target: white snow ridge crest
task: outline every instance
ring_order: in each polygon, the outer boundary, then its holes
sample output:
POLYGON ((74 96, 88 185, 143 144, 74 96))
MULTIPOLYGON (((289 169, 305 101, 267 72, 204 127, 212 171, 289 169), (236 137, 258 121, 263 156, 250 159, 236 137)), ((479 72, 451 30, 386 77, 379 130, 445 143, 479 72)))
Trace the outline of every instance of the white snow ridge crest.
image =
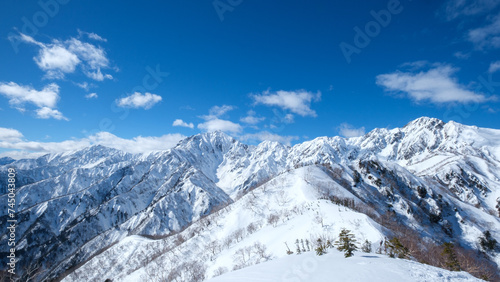
MULTIPOLYGON (((104 281, 200 281, 209 279, 216 281, 331 281, 332 277, 340 281, 479 281, 475 278, 499 280, 498 265, 500 258, 495 240, 500 240, 500 130, 480 128, 423 117, 395 129, 377 129, 356 138, 322 137, 290 147, 267 141, 255 146, 247 145, 221 132, 200 134, 182 140, 173 149, 149 154, 131 154, 101 146, 94 146, 75 152, 16 161, 8 160, 0 166, 2 187, 6 188, 8 167, 17 169, 17 242, 18 270, 22 280, 104 281), (355 236, 359 250, 347 259, 334 246, 344 228, 355 236)), ((7 219, 7 210, 1 210, 2 223, 7 219)), ((8 233, 3 229, 2 241, 6 241, 8 233)))

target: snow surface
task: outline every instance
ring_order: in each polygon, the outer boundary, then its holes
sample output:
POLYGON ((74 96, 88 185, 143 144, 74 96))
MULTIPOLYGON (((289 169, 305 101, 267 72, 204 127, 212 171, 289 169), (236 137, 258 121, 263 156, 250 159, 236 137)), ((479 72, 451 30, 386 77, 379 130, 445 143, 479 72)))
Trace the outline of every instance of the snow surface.
POLYGON ((362 253, 358 252, 352 257, 345 259, 344 254, 332 249, 329 253, 319 256, 312 252, 307 252, 300 255, 292 255, 232 272, 207 280, 209 282, 246 282, 274 282, 281 281, 286 282, 297 281, 367 281, 374 282, 401 281, 416 282, 431 281, 435 282, 444 281, 483 281, 463 272, 453 272, 407 260, 399 259, 392 259, 382 255, 362 253))

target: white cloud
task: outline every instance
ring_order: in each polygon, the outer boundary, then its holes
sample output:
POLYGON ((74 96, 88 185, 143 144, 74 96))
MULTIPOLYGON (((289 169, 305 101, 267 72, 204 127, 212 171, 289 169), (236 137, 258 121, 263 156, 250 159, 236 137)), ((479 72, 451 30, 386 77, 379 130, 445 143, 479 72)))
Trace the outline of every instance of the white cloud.
POLYGON ((448 20, 452 20, 458 17, 463 16, 472 16, 480 14, 486 12, 490 11, 494 8, 500 4, 500 1, 496 0, 448 0, 445 6, 445 10, 446 16, 448 20))
POLYGON ((63 116, 63 115, 60 111, 46 107, 42 107, 42 108, 36 110, 36 114, 38 118, 42 119, 46 119, 53 118, 59 120, 68 120, 67 118, 63 116))
POLYGON ((100 132, 85 138, 73 140, 69 140, 58 142, 43 142, 23 140, 23 134, 14 129, 0 128, 0 148, 21 151, 14 151, 2 153, 3 156, 9 156, 15 158, 39 156, 46 153, 58 153, 79 150, 89 146, 97 144, 131 153, 148 153, 153 151, 170 149, 176 145, 182 139, 186 136, 179 134, 169 134, 158 137, 144 137, 140 136, 129 139, 124 139, 116 136, 108 132, 100 132))
POLYGON ((479 28, 473 29, 468 32, 468 40, 475 44, 477 48, 481 49, 489 47, 490 48, 500 48, 500 15, 498 15, 492 19, 491 23, 485 26, 479 28))
POLYGON ((23 113, 26 109, 24 108, 25 104, 32 104, 39 108, 36 111, 36 117, 43 119, 54 118, 60 120, 67 120, 62 114, 62 113, 55 109, 57 102, 59 99, 59 86, 54 83, 49 84, 39 91, 34 89, 30 86, 24 86, 13 82, 7 83, 0 83, 0 95, 3 95, 9 99, 9 103, 12 107, 17 109, 23 113))
POLYGON ((457 70, 457 69, 447 65, 438 65, 426 71, 414 72, 404 72, 398 71, 393 73, 378 75, 375 82, 380 86, 384 87, 386 91, 404 93, 417 102, 426 101, 439 104, 456 102, 460 103, 477 102, 477 103, 489 101, 483 94, 470 91, 464 86, 458 83, 457 79, 452 76, 457 70))
POLYGON ((456 58, 461 59, 466 59, 470 58, 471 53, 470 55, 470 53, 466 53, 459 51, 458 51, 453 54, 456 58))
POLYGON ((26 103, 30 103, 35 105, 38 107, 47 107, 54 108, 59 98, 59 86, 54 83, 47 85, 40 91, 34 89, 30 86, 23 86, 13 82, 7 83, 0 83, 0 94, 5 95, 9 100, 9 104, 13 105, 22 106, 26 103))
POLYGON ((227 120, 223 120, 216 118, 212 118, 205 121, 207 122, 202 123, 197 126, 200 129, 208 132, 219 131, 227 132, 232 133, 238 133, 242 131, 242 129, 241 125, 232 122, 227 120))
POLYGON ((365 134, 365 127, 357 128, 355 128, 351 125, 346 123, 342 123, 339 127, 338 129, 341 136, 348 138, 361 136, 365 134))
MULTIPOLYGON (((60 79, 64 78, 66 74, 75 72, 77 66, 80 65, 84 74, 95 80, 101 81, 105 79, 112 79, 111 74, 102 74, 101 69, 109 68, 109 61, 104 50, 100 47, 89 43, 80 41, 79 39, 73 38, 64 41, 54 40, 50 43, 44 43, 37 41, 31 37, 21 33, 19 37, 24 42, 36 45, 40 48, 38 54, 34 59, 39 68, 46 72, 46 78, 53 79, 60 79)), ((9 39, 15 40, 13 37, 9 39)))
POLYGON ((107 39, 104 38, 95 33, 82 31, 78 29, 79 37, 82 37, 84 35, 91 39, 98 41, 107 42, 107 39))
POLYGON ((236 107, 229 105, 224 105, 220 106, 214 106, 209 110, 209 114, 212 116, 219 117, 230 111, 234 109, 236 107))
POLYGON ((47 46, 44 46, 41 48, 37 57, 34 57, 34 59, 39 68, 46 72, 46 77, 52 79, 60 79, 64 78, 64 73, 73 73, 80 62, 80 60, 77 55, 69 51, 65 47, 58 45, 51 45, 47 46))
POLYGON ((275 106, 280 108, 284 110, 288 110, 296 114, 303 116, 309 116, 316 117, 317 115, 315 111, 310 108, 312 101, 318 101, 322 95, 319 91, 315 94, 311 92, 305 90, 289 91, 280 90, 275 92, 271 92, 268 90, 261 93, 263 94, 252 95, 253 99, 255 100, 254 104, 261 104, 269 106, 275 106))
POLYGON ((90 86, 88 82, 83 82, 81 83, 75 83, 77 86, 87 91, 90 89, 91 85, 90 86))
POLYGON ((101 68, 96 68, 98 69, 94 71, 84 70, 85 75, 92 79, 96 80, 97 81, 102 81, 105 79, 113 79, 113 76, 109 74, 103 74, 100 69, 101 68))
POLYGON ((294 140, 298 140, 300 138, 297 136, 283 136, 275 134, 266 131, 262 131, 257 133, 251 134, 246 134, 239 137, 240 140, 245 141, 255 141, 259 142, 266 141, 271 141, 278 142, 284 144, 288 146, 291 146, 291 142, 294 140))
POLYGON ((10 128, 4 128, 0 127, 0 141, 16 142, 21 141, 21 139, 23 136, 23 134, 17 130, 10 128))
POLYGON ((154 151, 162 150, 166 150, 172 148, 182 139, 186 137, 181 134, 168 134, 158 137, 144 137, 140 136, 129 139, 124 139, 116 136, 108 132, 100 132, 88 138, 91 144, 98 144, 109 147, 125 151, 131 153, 146 153, 154 151))
POLYGON ((254 125, 260 122, 265 120, 265 117, 257 117, 255 111, 251 110, 247 112, 247 116, 241 118, 240 121, 244 123, 254 125))
POLYGON ((496 71, 500 70, 500 61, 495 61, 497 62, 492 62, 489 67, 488 72, 491 73, 498 72, 496 71))
POLYGON ((291 114, 286 114, 284 117, 283 121, 286 123, 294 123, 294 116, 291 114))
POLYGON ((192 123, 187 123, 185 122, 181 119, 176 119, 173 123, 172 125, 175 126, 187 127, 192 129, 194 128, 194 124, 192 123))
POLYGON ((86 95, 85 94, 85 98, 89 99, 98 98, 98 95, 95 93, 90 93, 86 95))
POLYGON ((234 106, 226 105, 220 106, 213 106, 209 111, 209 115, 200 116, 206 121, 197 125, 197 128, 207 132, 220 131, 232 133, 238 133, 242 131, 241 125, 227 120, 220 119, 219 117, 234 109, 234 106))
POLYGON ((149 93, 142 94, 138 92, 136 92, 131 95, 117 100, 117 105, 121 107, 136 108, 140 108, 149 109, 162 100, 162 97, 158 95, 149 93))

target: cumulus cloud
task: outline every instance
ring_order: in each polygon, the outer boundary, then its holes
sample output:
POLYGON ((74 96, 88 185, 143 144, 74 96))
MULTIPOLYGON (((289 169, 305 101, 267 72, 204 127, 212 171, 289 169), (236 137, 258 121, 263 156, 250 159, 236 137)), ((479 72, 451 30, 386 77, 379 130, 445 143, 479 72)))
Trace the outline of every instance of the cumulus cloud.
POLYGON ((247 112, 247 116, 241 118, 240 121, 247 124, 254 125, 260 122, 265 120, 265 117, 257 117, 255 111, 251 110, 247 112))
POLYGON ((39 47, 39 52, 34 58, 35 62, 40 69, 46 72, 45 77, 49 79, 62 79, 67 74, 75 72, 77 66, 81 66, 83 73, 89 77, 95 80, 101 81, 105 79, 112 79, 111 74, 103 74, 100 70, 109 68, 109 60, 105 52, 101 47, 85 42, 83 42, 76 38, 71 38, 65 41, 53 40, 49 43, 44 43, 37 41, 32 37, 21 33, 18 38, 9 38, 12 40, 20 40, 26 43, 32 44, 39 47))
POLYGON ((316 117, 317 115, 315 111, 311 109, 311 101, 318 101, 321 97, 321 92, 314 93, 304 90, 288 91, 280 90, 275 92, 271 92, 268 90, 260 94, 252 95, 252 97, 254 100, 254 104, 261 104, 269 106, 273 106, 278 107, 284 110, 288 110, 293 113, 303 116, 309 116, 316 117))
POLYGON ((36 110, 36 114, 38 118, 42 119, 46 119, 53 118, 59 120, 68 120, 67 118, 63 116, 63 115, 60 111, 46 107, 42 107, 42 108, 36 110))
POLYGON ((469 31, 467 37, 470 42, 474 43, 476 47, 480 49, 487 48, 500 48, 500 15, 498 15, 492 19, 490 23, 482 27, 477 28, 469 31))
POLYGON ((147 92, 144 94, 138 93, 140 92, 136 92, 131 95, 117 100, 116 102, 119 107, 132 108, 138 108, 149 109, 161 101, 162 101, 162 97, 158 95, 149 93, 147 92))
POLYGON ((242 131, 242 128, 240 124, 232 122, 228 120, 220 119, 221 116, 234 109, 234 106, 226 105, 220 106, 213 106, 209 111, 209 115, 200 116, 206 121, 197 125, 198 129, 208 132, 219 131, 223 131, 223 132, 236 134, 242 131))
POLYGON ((447 20, 452 20, 461 16, 472 16, 476 15, 490 11, 494 8, 500 4, 500 1, 496 0, 448 0, 444 7, 445 12, 447 20))
POLYGON ((192 123, 187 123, 185 122, 181 119, 176 119, 173 123, 172 125, 174 126, 178 126, 185 127, 193 129, 194 128, 194 124, 192 123))
POLYGON ((446 65, 435 65, 427 70, 405 72, 399 71, 387 74, 381 74, 376 77, 376 83, 380 86, 384 87, 386 91, 406 94, 410 98, 417 102, 428 101, 438 104, 449 103, 462 103, 475 102, 480 103, 490 100, 481 93, 476 93, 470 90, 465 86, 460 84, 453 75, 459 69, 446 65))
POLYGON ((232 122, 228 120, 224 120, 217 118, 213 118, 207 120, 203 123, 198 124, 197 127, 202 130, 207 132, 220 131, 232 133, 238 133, 242 131, 242 129, 241 125, 232 122))
POLYGON ((0 83, 0 94, 1 94, 9 99, 9 104, 14 105, 22 106, 27 103, 35 104, 38 107, 48 107, 52 108, 56 106, 56 104, 59 98, 59 87, 56 83, 52 83, 46 86, 40 91, 36 90, 30 86, 24 86, 13 82, 7 83, 0 83))
POLYGON ((342 123, 339 127, 338 129, 341 136, 348 138, 361 136, 365 134, 365 127, 356 128, 351 125, 346 123, 342 123))
POLYGON ((90 93, 86 95, 85 94, 85 98, 90 99, 98 98, 98 95, 95 93, 90 93))
POLYGON ((57 84, 53 83, 47 85, 41 90, 37 90, 30 86, 20 85, 13 82, 7 83, 0 83, 0 95, 4 96, 8 99, 10 106, 24 112, 25 110, 24 106, 27 104, 31 104, 39 108, 37 111, 37 117, 42 119, 51 118, 68 120, 59 111, 55 110, 56 105, 59 98, 59 87, 57 84))
POLYGON ((239 137, 240 140, 245 141, 255 141, 259 142, 266 141, 272 141, 281 143, 287 145, 287 146, 291 146, 291 142, 294 140, 298 140, 300 138, 297 136, 283 136, 265 131, 261 131, 261 132, 250 134, 246 134, 239 137))
POLYGON ((0 127, 0 141, 15 142, 21 141, 21 139, 23 136, 23 134, 17 130, 10 128, 4 128, 0 127))
POLYGON ((124 139, 116 136, 108 132, 100 132, 85 138, 69 140, 58 142, 45 142, 31 141, 23 139, 22 133, 14 129, 6 128, 0 128, 0 148, 14 150, 18 150, 1 154, 4 156, 9 156, 14 158, 38 156, 41 154, 52 153, 58 153, 79 150, 92 145, 100 145, 125 151, 131 153, 148 153, 154 151, 171 149, 182 139, 186 136, 179 134, 169 134, 158 137, 144 137, 140 136, 129 139, 124 139))

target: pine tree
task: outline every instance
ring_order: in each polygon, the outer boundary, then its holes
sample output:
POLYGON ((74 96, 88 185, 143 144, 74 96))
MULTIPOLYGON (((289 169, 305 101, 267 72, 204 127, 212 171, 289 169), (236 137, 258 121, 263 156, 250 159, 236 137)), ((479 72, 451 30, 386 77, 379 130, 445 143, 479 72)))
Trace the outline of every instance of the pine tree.
POLYGON ((320 256, 324 254, 326 254, 326 246, 323 244, 321 239, 319 237, 317 240, 317 248, 315 250, 317 255, 320 256))
POLYGON ((344 229, 342 229, 339 235, 339 239, 335 243, 336 246, 339 251, 343 251, 344 253, 345 258, 347 258, 353 256, 353 252, 358 249, 356 242, 355 235, 351 233, 350 234, 350 230, 344 229))
POLYGON ((493 238, 492 239, 491 233, 489 230, 484 232, 482 237, 479 238, 480 244, 484 251, 492 251, 496 249, 497 245, 497 240, 493 238))
POLYGON ((330 240, 328 238, 326 245, 327 248, 333 248, 333 246, 330 240))
POLYGON ((304 240, 303 239, 299 240, 301 241, 302 248, 302 252, 306 252, 306 249, 304 245, 304 240))
POLYGON ((384 242, 385 253, 388 254, 392 258, 396 258, 394 257, 406 259, 409 257, 409 251, 400 241, 397 237, 395 237, 390 240, 384 242))
POLYGON ((454 245, 451 243, 444 243, 443 246, 443 250, 441 254, 445 259, 446 260, 445 264, 446 268, 452 271, 460 271, 461 269, 457 256, 454 249, 454 245))
POLYGON ((362 246, 361 249, 363 252, 367 253, 371 253, 372 250, 371 243, 369 240, 365 240, 365 241, 362 246))
POLYGON ((307 238, 306 240, 307 250, 310 251, 311 251, 310 244, 309 240, 307 238))

